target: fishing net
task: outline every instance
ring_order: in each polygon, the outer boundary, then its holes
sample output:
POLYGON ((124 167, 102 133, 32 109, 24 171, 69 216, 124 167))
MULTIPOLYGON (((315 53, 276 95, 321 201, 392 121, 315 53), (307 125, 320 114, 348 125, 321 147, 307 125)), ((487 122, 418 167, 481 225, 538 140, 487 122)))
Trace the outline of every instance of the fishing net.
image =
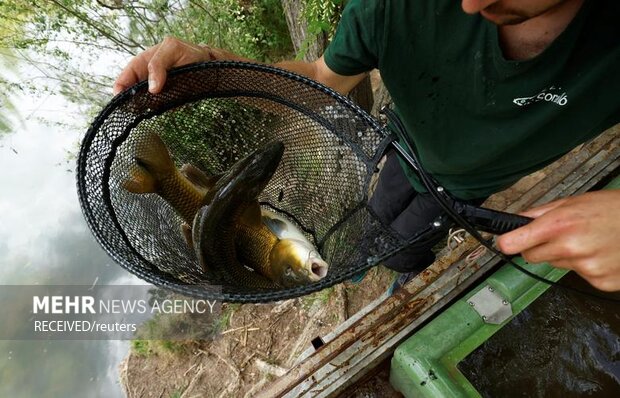
POLYGON ((389 139, 383 134, 381 125, 350 101, 331 90, 310 80, 273 67, 233 62, 212 62, 183 67, 170 72, 164 93, 151 96, 144 81, 116 97, 94 121, 82 144, 78 162, 78 189, 81 206, 91 230, 104 249, 123 267, 148 282, 191 296, 237 302, 265 302, 301 296, 336 284, 376 264, 406 243, 379 221, 367 206, 371 179, 389 139), (211 175, 227 171, 233 163, 276 138, 284 143, 285 151, 278 169, 259 199, 262 206, 283 216, 295 224, 318 249, 330 267, 327 276, 317 283, 289 288, 261 289, 250 285, 234 284, 203 271, 194 252, 187 244, 181 232, 182 219, 172 207, 158 195, 129 193, 122 185, 137 166, 134 157, 135 151, 153 131, 159 135, 168 148, 177 167, 189 163, 211 175))

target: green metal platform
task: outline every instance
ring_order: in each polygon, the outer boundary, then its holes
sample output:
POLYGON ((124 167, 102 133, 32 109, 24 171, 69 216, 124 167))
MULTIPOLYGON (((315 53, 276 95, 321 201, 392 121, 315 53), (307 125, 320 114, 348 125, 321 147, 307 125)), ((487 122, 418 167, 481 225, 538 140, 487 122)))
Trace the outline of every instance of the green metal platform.
MULTIPOLYGON (((510 321, 548 289, 550 285, 533 279, 507 263, 464 297, 444 311, 432 321, 399 346, 395 351, 391 363, 390 381, 393 387, 407 397, 480 397, 479 393, 458 369, 457 364, 510 321)), ((549 280, 557 281, 569 271, 554 268, 547 264, 527 264, 521 257, 515 261, 528 270, 549 280)), ((616 177, 605 189, 620 189, 620 177, 616 177)))

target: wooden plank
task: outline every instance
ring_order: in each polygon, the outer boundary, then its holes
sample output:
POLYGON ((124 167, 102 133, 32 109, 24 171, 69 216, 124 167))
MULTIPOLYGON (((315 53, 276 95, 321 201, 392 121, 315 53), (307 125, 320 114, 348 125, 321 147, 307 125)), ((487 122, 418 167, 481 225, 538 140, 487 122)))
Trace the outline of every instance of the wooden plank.
MULTIPOLYGON (((488 254, 474 262, 466 262, 466 255, 479 245, 471 238, 450 253, 441 257, 396 294, 378 303, 359 318, 351 321, 326 344, 295 366, 285 375, 275 381, 257 396, 262 397, 335 396, 360 378, 377 364, 383 360, 422 323, 440 309, 455 296, 478 280, 484 273, 500 261, 496 257, 488 254)), ((536 183, 513 204, 506 197, 503 203, 511 203, 502 209, 516 211, 562 196, 583 191, 584 187, 593 185, 616 167, 620 156, 620 124, 581 148, 579 152, 571 154, 549 168, 550 173, 536 183)), ((503 194, 510 195, 510 190, 503 194)))

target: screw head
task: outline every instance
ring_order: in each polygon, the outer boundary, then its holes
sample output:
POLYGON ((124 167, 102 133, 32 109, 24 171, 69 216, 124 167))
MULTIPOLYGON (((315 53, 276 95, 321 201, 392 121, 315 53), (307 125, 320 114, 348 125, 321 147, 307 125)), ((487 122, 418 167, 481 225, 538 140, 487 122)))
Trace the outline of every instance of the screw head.
POLYGON ((486 321, 487 320, 487 316, 482 315, 484 316, 482 316, 483 321, 486 321))
POLYGON ((468 304, 473 307, 474 307, 475 304, 473 303, 475 302, 469 301, 468 304))
POLYGON ((505 300, 503 300, 502 303, 504 305, 508 305, 508 302, 505 300))
POLYGON ((490 286, 489 285, 488 290, 491 292, 495 291, 494 290, 494 288, 490 286))
POLYGON ((439 192, 443 192, 444 190, 444 188, 440 186, 439 186, 435 189, 439 192))

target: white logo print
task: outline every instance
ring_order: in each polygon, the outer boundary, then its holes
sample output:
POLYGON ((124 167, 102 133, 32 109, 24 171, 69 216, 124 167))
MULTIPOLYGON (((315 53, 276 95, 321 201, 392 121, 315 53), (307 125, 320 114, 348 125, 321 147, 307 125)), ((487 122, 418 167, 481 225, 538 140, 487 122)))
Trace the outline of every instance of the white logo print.
POLYGON ((561 93, 561 86, 559 89, 553 86, 548 89, 544 89, 539 93, 533 96, 529 97, 515 98, 512 102, 519 106, 525 106, 537 102, 541 101, 552 102, 560 106, 565 106, 568 102, 568 98, 565 91, 561 93))

